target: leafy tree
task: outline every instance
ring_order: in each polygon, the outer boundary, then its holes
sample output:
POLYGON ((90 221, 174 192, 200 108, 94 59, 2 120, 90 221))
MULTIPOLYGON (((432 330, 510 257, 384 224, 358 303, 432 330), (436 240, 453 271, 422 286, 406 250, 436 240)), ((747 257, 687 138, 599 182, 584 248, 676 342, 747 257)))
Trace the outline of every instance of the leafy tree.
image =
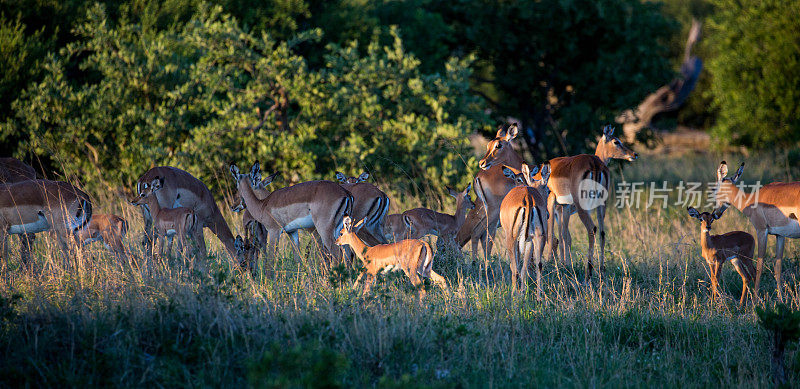
POLYGON ((709 41, 715 52, 713 58, 709 61, 708 68, 713 78, 711 91, 715 105, 719 110, 717 125, 714 129, 714 135, 726 142, 751 146, 758 148, 797 142, 800 138, 800 59, 797 52, 800 44, 800 2, 792 0, 713 0, 717 10, 712 19, 709 41))
POLYGON ((91 8, 87 20, 75 32, 82 38, 46 60, 44 80, 29 87, 14 104, 16 118, 2 126, 5 134, 28 130, 22 146, 39 154, 51 154, 66 170, 88 178, 87 182, 130 183, 151 166, 165 164, 184 167, 213 186, 231 161, 249 165, 257 159, 291 181, 333 177, 335 170, 368 170, 378 177, 397 177, 406 172, 412 193, 428 182, 460 186, 470 179, 464 168, 469 163, 467 135, 483 125, 482 106, 469 92, 469 60, 450 59, 442 73, 422 74, 418 59, 405 52, 397 32, 390 47, 371 42, 362 56, 356 43, 342 47, 332 44, 326 49, 324 69, 310 70, 304 58, 295 52, 296 44, 320 39, 317 29, 280 43, 265 32, 259 35, 246 32, 219 7, 201 8, 198 15, 178 29, 146 30, 140 23, 109 22, 102 5, 91 8), (67 66, 75 61, 87 76, 72 80, 67 66))

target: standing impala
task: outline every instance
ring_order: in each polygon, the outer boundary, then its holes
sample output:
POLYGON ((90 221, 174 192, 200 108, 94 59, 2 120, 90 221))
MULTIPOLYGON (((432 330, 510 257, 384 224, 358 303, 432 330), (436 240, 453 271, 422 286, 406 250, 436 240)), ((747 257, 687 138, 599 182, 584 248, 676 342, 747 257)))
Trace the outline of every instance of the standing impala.
POLYGON ((369 173, 364 172, 357 177, 348 177, 340 172, 336 172, 336 178, 342 187, 351 193, 353 197, 352 218, 356 220, 364 220, 363 225, 358 232, 361 238, 370 245, 388 243, 383 230, 384 219, 388 211, 389 205, 389 197, 374 185, 365 181, 369 178, 369 173))
POLYGON ((196 245, 194 229, 198 228, 198 219, 193 209, 185 207, 164 208, 160 206, 157 195, 165 186, 166 181, 163 177, 155 179, 149 183, 145 183, 139 186, 139 192, 137 197, 130 201, 131 204, 138 206, 147 205, 152 215, 157 239, 159 240, 159 254, 164 253, 164 243, 167 242, 166 251, 167 255, 171 254, 174 237, 177 235, 179 244, 178 249, 179 255, 184 256, 184 251, 187 247, 187 240, 191 240, 196 245))
POLYGON ((478 243, 482 244, 484 251, 484 258, 488 259, 491 252, 493 241, 499 221, 501 203, 506 194, 514 187, 515 183, 503 174, 502 166, 506 165, 519 170, 523 162, 522 158, 514 151, 510 141, 518 135, 518 128, 516 124, 511 124, 507 130, 502 128, 496 133, 496 137, 487 144, 487 153, 480 161, 479 165, 481 169, 475 177, 474 186, 477 198, 477 207, 469 212, 465 222, 457 234, 456 241, 459 247, 464 246, 467 241, 472 241, 472 260, 476 259, 478 243))
POLYGON ((740 298, 739 305, 743 304, 748 288, 748 283, 752 281, 755 274, 755 270, 752 261, 755 243, 751 234, 741 231, 734 231, 719 235, 711 235, 710 232, 712 223, 721 217, 727 206, 723 206, 716 209, 711 213, 705 212, 701 213, 693 207, 687 207, 688 215, 701 221, 701 238, 700 242, 702 255, 709 265, 712 291, 712 302, 715 295, 719 294, 718 290, 720 270, 725 261, 729 259, 742 279, 742 293, 740 298))
POLYGON ((46 231, 53 231, 63 250, 67 252, 72 234, 86 225, 92 217, 92 205, 87 194, 70 184, 58 181, 40 180, 29 180, 11 184, 0 184, 0 242, 3 247, 3 258, 8 258, 7 238, 9 234, 31 234, 46 231))
MULTIPOLYGON (((239 242, 239 246, 245 243, 248 247, 243 253, 240 246, 238 248, 235 241, 235 246, 241 263, 241 257, 244 253, 247 262, 255 265, 259 251, 265 251, 267 243, 267 231, 263 224, 257 221, 246 207, 242 198, 239 197, 237 203, 230 208, 234 212, 242 212, 242 225, 245 235, 242 242, 239 242)), ((273 173, 271 176, 261 181, 260 176, 256 178, 257 184, 253 187, 253 191, 256 197, 260 200, 265 199, 270 193, 266 188, 274 179, 277 173, 273 173)))
POLYGON ((128 224, 126 220, 116 215, 110 214, 94 214, 89 222, 84 228, 80 229, 75 232, 75 237, 80 245, 87 245, 93 242, 98 241, 102 242, 106 248, 114 253, 118 257, 126 255, 125 248, 123 244, 123 240, 126 235, 128 228, 128 224))
MULTIPOLYGON (((36 179, 36 172, 34 168, 15 158, 0 158, 0 183, 9 184, 36 179)), ((35 233, 29 233, 25 234, 20 234, 21 242, 21 257, 22 263, 27 263, 29 259, 31 247, 35 237, 35 233)))
MULTIPOLYGON (((156 193, 159 206, 163 208, 187 207, 193 210, 198 219, 198 228, 194 229, 193 236, 201 255, 206 255, 206 247, 203 235, 203 227, 209 228, 220 240, 231 257, 235 257, 236 251, 233 244, 234 238, 211 193, 205 184, 185 171, 174 167, 163 166, 150 169, 137 180, 137 193, 141 192, 143 185, 152 183, 154 179, 163 179, 164 187, 156 193)), ((149 252, 152 248, 153 241, 152 236, 153 219, 150 211, 146 205, 141 208, 145 223, 145 249, 149 252)))
POLYGON ((754 287, 757 294, 763 269, 763 262, 767 248, 767 239, 770 234, 776 236, 776 261, 774 269, 779 299, 782 299, 782 290, 781 267, 786 238, 800 238, 800 224, 797 220, 800 216, 800 182, 777 182, 764 185, 756 193, 746 194, 737 184, 743 171, 744 162, 732 178, 726 178, 728 171, 726 162, 722 161, 717 172, 717 185, 714 193, 716 206, 731 204, 746 216, 756 230, 757 248, 758 246, 757 269, 754 287))
POLYGON ((516 291, 519 277, 523 288, 527 288, 528 268, 532 253, 534 257, 534 265, 536 269, 537 297, 541 298, 543 288, 541 277, 543 252, 547 237, 547 185, 550 174, 550 167, 546 162, 541 169, 537 166, 530 168, 527 164, 523 163, 520 171, 507 166, 503 166, 504 175, 517 182, 519 186, 512 188, 502 201, 500 211, 500 220, 506 236, 505 242, 510 258, 512 277, 512 290, 516 291), (540 172, 541 180, 536 181, 533 176, 540 172), (522 261, 521 274, 519 270, 520 258, 522 261))
POLYGON ((467 211, 475 208, 475 204, 472 202, 469 193, 473 184, 469 184, 463 191, 459 192, 447 186, 448 194, 456 199, 456 207, 455 214, 451 215, 437 212, 426 208, 417 208, 405 211, 402 215, 402 227, 393 226, 392 229, 396 230, 403 227, 408 230, 401 234, 405 235, 412 239, 419 239, 430 234, 437 235, 437 251, 448 245, 454 246, 456 234, 460 230, 466 219, 467 211))
POLYGON ((345 216, 343 226, 339 237, 335 240, 337 245, 348 245, 364 263, 365 268, 355 282, 360 282, 365 275, 369 278, 363 285, 363 293, 368 294, 377 274, 382 269, 386 271, 395 271, 402 270, 410 279, 415 287, 423 283, 420 277, 429 278, 436 284, 444 289, 448 289, 444 278, 432 270, 433 259, 434 255, 433 251, 428 243, 417 239, 407 239, 396 243, 384 244, 369 247, 358 237, 353 228, 358 229, 362 223, 361 220, 353 227, 351 217, 345 216))
POLYGON ((614 128, 605 125, 594 155, 584 154, 568 157, 551 158, 551 178, 548 185, 551 193, 548 199, 548 211, 552 217, 548 220, 552 256, 555 260, 557 249, 554 225, 557 218, 560 225, 562 263, 567 263, 571 257, 571 236, 569 230, 570 215, 577 212, 587 231, 588 241, 586 272, 587 280, 591 277, 593 266, 593 257, 595 238, 599 228, 599 256, 600 272, 604 271, 605 224, 604 226, 605 211, 609 185, 609 170, 607 166, 611 159, 634 161, 639 156, 626 146, 614 134, 614 128), (596 207, 597 227, 593 222, 589 212, 596 207))
POLYGON ((334 243, 340 232, 344 216, 352 212, 353 197, 338 184, 328 181, 309 181, 276 190, 260 201, 252 189, 259 184, 252 179, 260 176, 260 165, 257 161, 251 169, 250 174, 241 174, 237 166, 231 165, 230 170, 237 185, 238 193, 255 219, 266 227, 268 238, 268 254, 274 259, 281 233, 286 232, 290 237, 294 254, 300 258, 298 233, 300 229, 314 228, 319 235, 326 255, 332 254, 339 258, 339 252, 334 252, 334 243))

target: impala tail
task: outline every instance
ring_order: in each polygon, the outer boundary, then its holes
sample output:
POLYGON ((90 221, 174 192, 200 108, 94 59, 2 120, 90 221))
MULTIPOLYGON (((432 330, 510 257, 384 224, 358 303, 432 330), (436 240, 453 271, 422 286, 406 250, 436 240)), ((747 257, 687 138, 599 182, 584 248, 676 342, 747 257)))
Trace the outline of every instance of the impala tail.
POLYGON ((419 270, 420 275, 424 277, 429 278, 431 275, 433 260, 434 255, 431 247, 428 243, 423 241, 423 247, 420 254, 420 257, 425 256, 425 260, 424 260, 420 269, 419 270))

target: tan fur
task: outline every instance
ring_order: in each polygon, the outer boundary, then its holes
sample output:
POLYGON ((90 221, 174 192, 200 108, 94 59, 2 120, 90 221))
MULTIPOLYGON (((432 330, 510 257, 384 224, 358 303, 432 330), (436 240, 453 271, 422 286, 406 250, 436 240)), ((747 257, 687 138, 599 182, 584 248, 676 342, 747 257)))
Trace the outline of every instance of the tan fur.
POLYGON ((756 271, 753 262, 753 257, 755 242, 754 238, 748 233, 741 231, 733 231, 719 235, 711 235, 710 232, 713 221, 720 217, 724 208, 716 210, 712 213, 705 212, 699 213, 694 207, 688 208, 690 216, 700 220, 701 230, 700 240, 701 254, 709 266, 713 301, 715 295, 719 294, 718 290, 720 270, 725 261, 729 259, 742 279, 742 293, 740 298, 739 305, 743 304, 748 288, 748 283, 752 282, 756 271))
POLYGON ((253 190, 252 177, 260 177, 260 165, 256 163, 249 174, 240 174, 237 166, 231 166, 231 171, 237 183, 238 194, 243 200, 253 217, 266 228, 268 237, 268 255, 274 258, 281 233, 286 231, 292 241, 292 247, 297 258, 300 258, 298 230, 313 227, 319 234, 323 247, 323 253, 340 257, 338 250, 334 250, 334 243, 341 227, 344 216, 351 213, 353 200, 351 195, 339 185, 330 181, 310 181, 275 190, 263 199, 259 200, 253 190))
POLYGON ((110 214, 94 214, 90 222, 82 229, 75 232, 75 236, 80 245, 86 245, 92 242, 97 241, 102 242, 106 247, 117 255, 122 256, 126 255, 126 251, 123 242, 128 229, 128 225, 126 220, 116 215, 110 214))
POLYGON ((514 151, 510 141, 519 133, 515 123, 506 130, 501 129, 496 133, 496 137, 487 144, 487 152, 478 165, 482 168, 475 177, 474 184, 477 199, 476 203, 477 207, 469 212, 463 225, 456 237, 456 241, 459 247, 465 245, 467 241, 472 241, 472 256, 473 262, 477 257, 478 242, 482 244, 484 251, 484 258, 488 259, 499 222, 500 206, 504 196, 516 185, 513 181, 504 176, 501 166, 505 165, 520 169, 523 159, 514 151))
POLYGON ((465 222, 467 211, 475 208, 475 204, 472 201, 469 195, 471 184, 469 184, 464 191, 458 192, 448 187, 447 189, 450 195, 456 199, 456 210, 453 215, 441 213, 425 208, 417 208, 405 211, 403 214, 404 219, 403 226, 408 225, 409 231, 404 233, 411 239, 419 239, 427 235, 434 235, 438 236, 437 243, 437 250, 449 246, 455 246, 455 238, 457 233, 465 222))
POLYGON ((0 183, 4 183, 9 184, 24 181, 36 179, 36 173, 33 167, 26 164, 15 158, 0 158, 0 183))
MULTIPOLYGON (((247 246, 246 255, 244 260, 241 258, 242 252, 237 246, 237 254, 240 263, 246 263, 250 265, 257 263, 258 252, 265 252, 267 247, 268 235, 266 228, 254 218, 244 203, 244 200, 239 196, 236 204, 231 207, 232 211, 242 213, 242 228, 245 234, 244 241, 247 246)), ((270 192, 265 186, 252 189, 258 200, 262 200, 268 196, 270 192)))
MULTIPOLYGON (((363 262, 365 269, 355 282, 359 283, 366 275, 368 279, 363 285, 363 293, 368 294, 378 272, 388 266, 398 267, 408 276, 414 286, 419 286, 422 282, 420 277, 429 278, 436 284, 444 289, 448 289, 444 278, 432 270, 434 256, 433 251, 428 243, 417 239, 407 239, 396 243, 384 244, 369 247, 357 236, 352 226, 352 219, 345 217, 340 235, 336 241, 336 245, 348 245, 363 262)), ((354 229, 360 228, 357 223, 354 229)))
MULTIPOLYGON (((505 241, 511 264, 512 280, 512 290, 517 290, 517 281, 521 282, 523 288, 527 288, 528 267, 533 253, 537 278, 537 295, 540 299, 543 292, 541 276, 542 266, 542 256, 547 236, 546 224, 547 220, 547 181, 549 177, 549 167, 548 165, 541 181, 533 181, 532 171, 528 165, 523 163, 520 171, 504 165, 504 172, 507 177, 512 179, 519 185, 510 190, 501 203, 500 214, 500 222, 505 233, 505 241), (521 273, 519 267, 520 259, 522 263, 521 273)), ((533 172, 538 173, 538 167, 533 172)))
POLYGON ((3 246, 3 258, 8 258, 7 251, 7 238, 10 233, 35 233, 45 231, 53 231, 62 247, 66 253, 69 243, 69 238, 75 230, 84 226, 91 219, 92 211, 91 203, 87 194, 70 184, 64 182, 44 180, 29 180, 10 184, 0 184, 0 242, 3 246), (21 227, 25 225, 31 225, 39 224, 35 227, 21 227), (12 229, 23 229, 16 232, 12 229))
POLYGON ((159 253, 163 255, 166 241, 166 254, 171 254, 174 236, 178 236, 178 251, 185 261, 184 252, 188 247, 187 242, 192 241, 195 246, 199 246, 195 238, 195 230, 199 228, 199 222, 195 212, 192 208, 184 207, 167 208, 160 205, 158 194, 168 186, 165 178, 156 178, 150 183, 144 183, 139 188, 139 196, 130 202, 136 206, 147 205, 153 218, 153 225, 156 237, 159 242, 159 253))
MULTIPOLYGON (((203 227, 209 228, 221 241, 230 255, 235 257, 236 251, 233 245, 234 238, 208 187, 199 180, 186 171, 177 168, 166 166, 151 168, 137 180, 137 189, 143 184, 152 182, 156 178, 164 178, 165 186, 156 195, 160 208, 170 208, 178 206, 192 208, 197 218, 199 227, 193 230, 193 239, 202 255, 206 255, 206 247, 203 235, 203 227)), ((146 249, 150 249, 152 242, 149 238, 153 220, 151 214, 145 207, 141 209, 145 220, 146 240, 146 249)))
POLYGON ((632 161, 639 156, 623 144, 617 137, 613 136, 614 127, 606 126, 603 130, 603 134, 599 139, 594 155, 582 154, 574 156, 550 159, 551 175, 548 186, 551 192, 548 201, 548 211, 550 215, 548 222, 548 230, 550 232, 551 255, 554 261, 557 255, 557 245, 555 231, 555 221, 560 220, 559 232, 561 248, 561 260, 564 265, 571 260, 571 236, 569 230, 569 221, 571 213, 577 213, 587 231, 588 243, 586 270, 586 279, 590 278, 592 273, 595 238, 599 228, 599 258, 600 272, 604 270, 605 227, 604 223, 605 213, 605 204, 596 208, 597 227, 593 221, 589 210, 584 210, 579 203, 579 185, 582 180, 589 177, 598 182, 608 191, 609 185, 609 172, 607 165, 611 159, 621 159, 632 161), (572 204, 558 204, 558 198, 570 196, 573 200, 572 204))
POLYGON ((396 242, 405 239, 409 239, 411 231, 409 221, 404 214, 390 214, 385 217, 384 226, 383 230, 389 241, 396 242))
POLYGON ((776 261, 774 270, 779 298, 782 298, 782 280, 781 271, 783 254, 786 238, 800 238, 800 232, 787 227, 796 226, 800 217, 800 182, 776 182, 765 185, 759 189, 757 198, 749 193, 742 192, 737 185, 738 180, 743 170, 744 164, 742 164, 733 179, 725 177, 727 173, 727 164, 723 161, 718 169, 717 188, 715 195, 716 205, 731 204, 749 218, 750 222, 756 230, 757 246, 757 269, 754 288, 757 293, 763 269, 763 262, 766 255, 768 235, 776 235, 776 261))
POLYGON ((389 205, 389 200, 388 196, 374 185, 365 181, 370 176, 366 172, 357 177, 346 177, 343 173, 337 172, 336 177, 342 187, 346 190, 350 192, 353 197, 352 215, 349 215, 356 220, 364 220, 364 225, 358 232, 359 236, 366 242, 371 245, 387 243, 386 235, 383 229, 384 221, 388 211, 389 205))

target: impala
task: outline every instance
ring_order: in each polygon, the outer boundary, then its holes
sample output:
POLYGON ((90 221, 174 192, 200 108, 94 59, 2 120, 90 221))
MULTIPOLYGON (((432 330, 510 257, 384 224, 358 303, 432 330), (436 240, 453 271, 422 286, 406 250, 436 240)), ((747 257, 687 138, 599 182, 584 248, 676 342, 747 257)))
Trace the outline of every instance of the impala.
POLYGON ((138 196, 129 202, 137 206, 147 205, 152 216, 156 237, 159 241, 159 254, 164 253, 164 245, 166 240, 166 254, 171 255, 174 237, 178 235, 178 251, 182 258, 187 247, 187 240, 192 240, 195 246, 199 246, 196 240, 195 229, 199 228, 198 218, 192 208, 184 207, 165 208, 160 206, 157 194, 165 187, 166 179, 162 177, 153 179, 150 183, 140 184, 138 196))
MULTIPOLYGON (((339 259, 339 253, 334 253, 334 243, 340 232, 344 216, 352 212, 353 197, 338 184, 328 181, 310 181, 278 189, 268 194, 266 198, 259 200, 253 190, 259 183, 253 179, 260 176, 260 165, 257 161, 251 169, 250 174, 241 174, 237 166, 231 165, 230 170, 236 183, 238 194, 254 218, 266 228, 268 239, 268 254, 274 258, 281 233, 286 232, 290 237, 294 254, 300 258, 298 233, 300 229, 314 228, 319 235, 326 255, 333 254, 339 259)), ((269 184, 275 175, 271 175, 262 185, 269 184)))
MULTIPOLYGON (((257 221, 246 207, 242 198, 239 197, 237 203, 230 209, 235 212, 242 212, 242 226, 245 233, 243 240, 247 245, 248 249, 246 252, 247 256, 247 263, 255 263, 259 252, 266 250, 267 238, 267 231, 263 224, 257 221)), ((260 176, 256 179, 257 183, 253 188, 253 192, 258 199, 262 200, 268 196, 269 192, 266 188, 274 179, 277 173, 261 181, 260 176)), ((243 254, 237 246, 237 256, 243 254)))
POLYGON ((469 193, 473 184, 469 184, 461 193, 447 186, 448 194, 456 199, 456 209, 453 215, 438 212, 425 208, 417 208, 405 211, 403 214, 403 227, 407 228, 407 232, 403 232, 408 238, 415 239, 419 239, 430 234, 437 235, 437 250, 449 245, 453 246, 455 243, 455 236, 465 222, 467 211, 475 208, 475 204, 472 202, 469 193))
MULTIPOLYGON (((8 184, 36 179, 36 173, 34 168, 15 158, 0 158, 0 183, 4 183, 8 184)), ((21 257, 22 263, 27 263, 29 259, 29 253, 35 237, 33 233, 21 234, 21 257)))
POLYGON ((776 182, 765 185, 752 194, 745 193, 737 184, 745 167, 743 162, 734 176, 730 178, 726 178, 728 171, 726 162, 722 161, 717 172, 717 184, 714 194, 716 206, 731 204, 746 216, 756 230, 757 248, 757 269, 754 288, 757 294, 763 269, 763 262, 767 248, 767 239, 770 234, 776 236, 776 261, 774 269, 779 299, 782 299, 782 282, 781 273, 782 261, 786 238, 800 238, 800 224, 797 219, 800 215, 800 200, 797 195, 800 191, 800 182, 776 182))
POLYGON ((509 253, 512 276, 512 290, 516 291, 519 277, 523 288, 527 288, 528 268, 532 253, 534 257, 534 265, 536 269, 537 297, 541 298, 543 288, 541 279, 542 265, 542 256, 547 236, 546 224, 547 218, 547 185, 550 174, 550 167, 546 162, 541 169, 537 166, 530 168, 527 164, 523 163, 519 171, 507 166, 503 166, 503 173, 509 178, 517 182, 519 186, 512 188, 502 201, 500 211, 500 221, 505 233, 506 247, 509 253), (534 180, 535 174, 540 174, 541 180, 534 180), (522 262, 521 272, 519 272, 520 258, 522 262))
POLYGON ((363 222, 359 221, 354 227, 350 217, 346 216, 343 221, 343 227, 339 236, 336 240, 336 244, 341 246, 348 245, 364 263, 365 268, 356 280, 357 285, 366 275, 368 279, 363 285, 363 293, 368 294, 377 274, 383 268, 385 272, 402 270, 410 279, 413 285, 417 288, 422 282, 421 277, 430 278, 434 283, 442 288, 447 289, 446 280, 431 269, 434 255, 433 251, 428 243, 417 239, 407 239, 396 243, 384 244, 368 247, 357 235, 353 228, 358 229, 363 222))
POLYGON ((594 155, 584 154, 574 156, 554 158, 549 161, 551 168, 551 177, 548 184, 551 193, 548 199, 548 211, 551 216, 548 220, 552 256, 555 262, 557 247, 554 225, 557 218, 560 223, 559 230, 562 260, 566 264, 571 258, 571 236, 569 230, 570 215, 577 212, 587 231, 589 247, 587 251, 586 278, 590 278, 592 273, 595 238, 599 227, 599 255, 600 273, 604 270, 605 225, 604 224, 606 202, 609 185, 609 170, 607 166, 611 159, 620 159, 630 161, 636 160, 638 155, 626 146, 614 134, 614 128, 605 125, 594 155), (589 212, 596 207, 597 227, 593 222, 589 212))
MULTIPOLYGON (((203 235, 203 227, 209 228, 221 241, 232 258, 236 253, 233 243, 234 238, 213 197, 207 186, 187 172, 177 168, 164 166, 150 169, 137 180, 137 193, 141 192, 142 186, 151 183, 156 179, 163 179, 164 187, 155 194, 160 207, 164 208, 187 207, 193 210, 198 220, 198 227, 193 230, 193 239, 202 255, 206 255, 206 247, 203 235)), ((145 223, 145 239, 144 243, 146 250, 151 251, 153 241, 152 237, 153 219, 148 206, 144 204, 141 208, 145 223)))
POLYGON ((388 211, 389 205, 389 197, 374 185, 365 181, 369 178, 369 173, 364 172, 357 177, 348 177, 340 172, 336 172, 336 178, 342 187, 351 193, 353 197, 353 202, 351 218, 358 220, 364 220, 363 226, 359 229, 358 233, 363 240, 371 245, 388 243, 383 230, 384 219, 388 211))
POLYGON ((514 151, 510 141, 518 135, 518 128, 516 124, 512 124, 506 129, 499 129, 494 139, 487 144, 487 153, 480 161, 479 165, 481 169, 474 179, 474 187, 478 201, 477 207, 469 212, 465 222, 457 234, 456 241, 459 247, 464 246, 467 241, 472 241, 472 260, 476 259, 478 243, 482 244, 484 251, 484 258, 488 259, 491 252, 494 237, 499 223, 500 207, 502 201, 505 196, 515 185, 514 181, 510 180, 503 174, 502 166, 507 165, 519 170, 523 162, 522 158, 514 151))
POLYGON ((410 225, 410 220, 403 214, 390 214, 385 217, 383 230, 385 234, 390 241, 395 242, 405 239, 409 239, 411 230, 410 225))
POLYGON ((752 281, 755 271, 752 261, 755 243, 754 238, 748 233, 741 231, 733 231, 719 235, 711 235, 710 232, 712 223, 721 217, 726 206, 715 209, 712 213, 706 212, 701 213, 693 207, 687 207, 688 215, 701 221, 701 231, 700 240, 701 252, 709 267, 710 271, 712 294, 712 302, 715 295, 719 294, 718 290, 720 270, 726 260, 730 260, 735 269, 742 278, 742 293, 740 298, 739 305, 743 304, 748 288, 748 283, 752 281))
POLYGON ((92 205, 87 194, 70 184, 64 182, 44 180, 29 180, 10 184, 0 184, 0 241, 3 247, 3 258, 8 258, 7 236, 11 234, 31 234, 46 231, 53 231, 62 248, 66 253, 69 243, 69 239, 73 233, 86 225, 92 217, 92 205))
POLYGON ((88 224, 83 228, 76 231, 74 235, 80 245, 87 245, 93 242, 98 241, 102 242, 108 250, 111 250, 116 256, 126 256, 123 241, 128 229, 128 224, 126 220, 116 215, 110 214, 94 214, 88 224))

